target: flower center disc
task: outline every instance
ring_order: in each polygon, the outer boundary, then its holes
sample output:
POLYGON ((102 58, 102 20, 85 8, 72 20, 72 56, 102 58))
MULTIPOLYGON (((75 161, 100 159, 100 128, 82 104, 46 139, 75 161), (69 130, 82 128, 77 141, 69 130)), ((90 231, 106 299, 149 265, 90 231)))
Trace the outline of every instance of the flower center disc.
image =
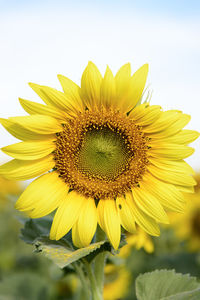
POLYGON ((70 119, 63 126, 63 131, 57 134, 56 149, 54 152, 55 168, 59 175, 67 184, 70 189, 73 189, 87 197, 92 197, 100 199, 122 195, 139 182, 146 169, 148 162, 147 154, 148 148, 148 139, 141 130, 129 117, 118 112, 104 110, 106 111, 88 111, 78 114, 76 118, 70 119))
POLYGON ((129 156, 129 152, 124 141, 124 137, 121 135, 114 132, 107 128, 103 128, 105 129, 97 130, 93 129, 88 131, 85 136, 82 144, 80 150, 78 157, 78 167, 81 171, 94 177, 101 178, 107 180, 111 179, 112 180, 120 174, 126 169, 128 161, 129 156))

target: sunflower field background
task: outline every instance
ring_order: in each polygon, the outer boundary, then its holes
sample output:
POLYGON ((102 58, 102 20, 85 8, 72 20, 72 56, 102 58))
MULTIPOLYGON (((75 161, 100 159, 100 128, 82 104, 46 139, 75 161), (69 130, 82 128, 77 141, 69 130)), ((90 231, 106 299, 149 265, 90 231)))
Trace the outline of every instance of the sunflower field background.
MULTIPOLYGON (((21 240, 19 236, 20 229, 25 220, 21 215, 14 210, 13 206, 17 193, 21 191, 16 183, 9 183, 9 195, 5 199, 5 194, 1 194, 1 230, 0 232, 2 241, 0 247, 1 254, 0 261, 1 280, 0 285, 0 299, 22 300, 31 299, 35 300, 40 299, 48 300, 61 299, 67 299, 76 300, 81 299, 81 282, 72 269, 66 267, 62 269, 53 262, 39 252, 33 245, 24 243, 24 241, 31 243, 39 232, 44 232, 51 225, 48 218, 42 223, 40 219, 33 220, 27 224, 26 233, 21 232, 21 240)), ((189 274, 194 277, 200 278, 200 260, 199 245, 195 247, 197 238, 200 241, 199 235, 193 236, 198 228, 190 232, 189 236, 181 237, 177 231, 181 231, 182 226, 177 226, 177 218, 175 224, 162 228, 160 237, 150 237, 145 234, 138 233, 138 236, 127 236, 127 240, 128 244, 121 248, 120 253, 116 256, 110 255, 107 260, 105 272, 104 299, 128 299, 155 299, 145 295, 144 298, 136 298, 136 279, 139 275, 156 270, 169 270, 170 287, 172 284, 170 276, 173 275, 173 269, 176 273, 189 274)), ((190 212, 178 216, 186 222, 189 218, 192 226, 194 222, 195 215, 190 212)), ((155 290, 150 281, 150 284, 151 290, 155 290)), ((188 284, 188 277, 184 283, 188 284)), ((192 299, 198 299, 198 295, 192 299)))
MULTIPOLYGON (((131 62, 135 72, 145 61, 150 64, 147 86, 151 93, 151 104, 160 105, 166 110, 180 110, 192 116, 191 123, 185 128, 200 131, 199 112, 200 106, 199 101, 200 33, 200 3, 194 0, 189 2, 176 0, 167 2, 153 1, 58 1, 45 0, 41 1, 0 1, 0 119, 25 114, 17 100, 18 97, 40 101, 26 83, 31 82, 43 83, 59 89, 56 79, 56 74, 64 74, 79 84, 81 77, 81 73, 90 60, 94 61, 103 74, 108 63, 114 74, 124 63, 131 62)), ((190 145, 195 149, 195 153, 185 160, 194 168, 196 182, 195 193, 187 195, 187 205, 184 213, 169 213, 170 225, 161 225, 161 234, 157 237, 148 236, 142 229, 138 229, 137 234, 129 234, 124 230, 118 253, 106 242, 97 249, 88 249, 78 254, 80 259, 92 260, 102 249, 109 252, 104 270, 105 278, 103 296, 104 300, 179 300, 200 300, 200 144, 198 139, 190 145)), ((68 253, 73 265, 65 264, 50 252, 48 244, 35 243, 35 239, 47 240, 51 225, 52 215, 32 220, 14 208, 15 203, 28 184, 23 182, 9 181, 1 175, 0 180, 0 300, 89 300, 85 294, 80 278, 76 274, 73 267, 74 253, 68 253)), ((18 141, 7 133, 1 125, 0 132, 0 148, 18 141)), ((8 161, 9 157, 1 151, 0 156, 1 165, 8 161)), ((72 238, 70 234, 63 238, 64 243, 72 238)))

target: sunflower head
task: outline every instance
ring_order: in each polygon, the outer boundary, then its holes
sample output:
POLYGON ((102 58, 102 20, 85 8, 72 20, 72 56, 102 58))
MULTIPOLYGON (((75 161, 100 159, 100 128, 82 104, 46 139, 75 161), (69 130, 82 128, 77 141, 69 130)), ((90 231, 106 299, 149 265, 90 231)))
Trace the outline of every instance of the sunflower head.
POLYGON ((97 224, 105 231, 114 248, 117 249, 120 241, 122 225, 128 232, 135 233, 136 229, 135 223, 149 234, 159 236, 159 223, 168 223, 167 210, 182 211, 184 206, 184 199, 183 192, 192 192, 195 181, 191 175, 194 171, 183 159, 192 154, 194 150, 187 145, 199 136, 199 132, 182 129, 191 120, 188 115, 172 110, 164 112, 159 105, 150 105, 147 99, 143 102, 148 69, 148 64, 144 65, 132 75, 130 64, 123 65, 114 77, 108 66, 103 77, 93 62, 89 62, 82 76, 80 87, 69 79, 61 75, 57 76, 63 88, 62 92, 49 87, 30 83, 31 88, 43 99, 44 104, 39 104, 28 100, 20 99, 21 105, 29 115, 21 117, 14 117, 7 119, 1 119, 1 123, 12 135, 21 140, 21 142, 1 148, 5 153, 15 158, 0 167, 0 174, 4 174, 9 179, 15 179, 24 180, 37 177, 22 194, 16 204, 16 208, 27 213, 32 218, 42 217, 56 210, 49 238, 58 240, 72 229, 73 242, 78 247, 87 246, 91 241, 95 233, 97 224))

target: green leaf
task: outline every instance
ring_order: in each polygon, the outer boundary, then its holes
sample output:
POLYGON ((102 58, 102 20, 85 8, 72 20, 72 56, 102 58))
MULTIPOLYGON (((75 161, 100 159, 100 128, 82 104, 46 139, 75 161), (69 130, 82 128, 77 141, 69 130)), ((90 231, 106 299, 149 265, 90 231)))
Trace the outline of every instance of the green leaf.
POLYGON ((164 300, 199 300, 200 298, 200 288, 199 288, 197 289, 196 289, 192 291, 180 293, 175 295, 163 298, 161 299, 164 300))
MULTIPOLYGON (((25 241, 26 243, 35 245, 36 249, 36 252, 43 252, 56 263, 59 267, 64 268, 72 262, 84 257, 90 262, 100 253, 104 251, 113 251, 111 244, 106 240, 99 243, 93 243, 89 246, 85 248, 77 249, 77 251, 72 242, 71 231, 61 239, 58 241, 53 241, 49 239, 49 234, 52 222, 52 217, 45 217, 43 218, 22 220, 23 225, 24 223, 24 228, 21 229, 21 239, 25 241), (62 258, 64 260, 62 263, 62 258)), ((124 241, 122 238, 122 244, 124 241)))
MULTIPOLYGON (((33 219, 29 219, 25 221, 23 219, 22 221, 24 225, 24 228, 21 229, 21 234, 20 238, 24 241, 29 244, 35 244, 36 241, 41 238, 48 238, 52 222, 52 218, 50 217, 42 217, 44 218, 33 219)), ((70 231, 68 234, 64 236, 61 240, 69 243, 72 244, 72 240, 71 233, 70 231)))
MULTIPOLYGON (((98 248, 91 252, 85 257, 89 263, 99 254, 102 252, 107 251, 112 253, 112 249, 113 249, 110 243, 106 240, 105 240, 103 244, 98 248)), ((94 243, 97 244, 99 243, 94 243)), ((91 245, 93 245, 92 243, 91 245)))
POLYGON ((97 250, 102 248, 103 252, 104 250, 105 244, 109 242, 105 241, 102 241, 95 243, 90 244, 88 247, 82 248, 75 250, 68 244, 63 241, 54 241, 47 239, 41 239, 35 244, 36 248, 36 251, 41 252, 56 263, 60 268, 63 268, 76 261, 82 258, 87 256, 91 253, 97 250))
POLYGON ((20 238, 27 243, 32 244, 33 244, 38 237, 44 237, 49 235, 49 231, 51 226, 52 220, 51 218, 45 217, 47 218, 33 219, 28 219, 24 224, 24 228, 21 229, 21 234, 20 238))
POLYGON ((157 270, 150 273, 146 273, 137 277, 136 282, 136 291, 137 299, 140 300, 186 300, 190 299, 195 300, 200 299, 200 283, 197 282, 195 277, 190 277, 190 275, 185 275, 177 273, 173 270, 157 270), (187 298, 192 297, 194 298, 187 298))

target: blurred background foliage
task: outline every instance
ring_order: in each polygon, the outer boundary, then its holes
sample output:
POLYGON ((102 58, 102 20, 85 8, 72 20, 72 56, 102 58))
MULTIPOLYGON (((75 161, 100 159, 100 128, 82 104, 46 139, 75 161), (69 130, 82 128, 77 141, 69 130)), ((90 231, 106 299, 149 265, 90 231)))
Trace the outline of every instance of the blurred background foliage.
MULTIPOLYGON (((20 230, 23 226, 21 222, 23 216, 13 208, 18 194, 22 191, 22 186, 1 179, 0 210, 0 300, 76 300, 81 299, 81 285, 72 268, 69 267, 61 269, 47 258, 39 253, 34 253, 34 247, 25 243, 19 238, 20 230)), ((196 202, 198 207, 200 200, 199 188, 196 188, 196 193, 188 197, 187 201, 193 205, 191 209, 187 209, 186 213, 183 215, 170 216, 172 225, 168 226, 162 228, 160 237, 149 237, 143 232, 139 231, 137 235, 127 235, 128 244, 123 247, 119 255, 115 256, 110 255, 107 260, 105 272, 104 300, 117 300, 121 299, 132 300, 136 299, 135 292, 135 280, 139 274, 152 271, 156 269, 175 269, 176 272, 186 274, 188 273, 200 279, 200 249, 190 245, 198 245, 196 241, 200 236, 196 213, 198 209, 193 208, 196 202), (190 228, 189 234, 181 235, 180 232, 185 232, 184 225, 190 228)))

